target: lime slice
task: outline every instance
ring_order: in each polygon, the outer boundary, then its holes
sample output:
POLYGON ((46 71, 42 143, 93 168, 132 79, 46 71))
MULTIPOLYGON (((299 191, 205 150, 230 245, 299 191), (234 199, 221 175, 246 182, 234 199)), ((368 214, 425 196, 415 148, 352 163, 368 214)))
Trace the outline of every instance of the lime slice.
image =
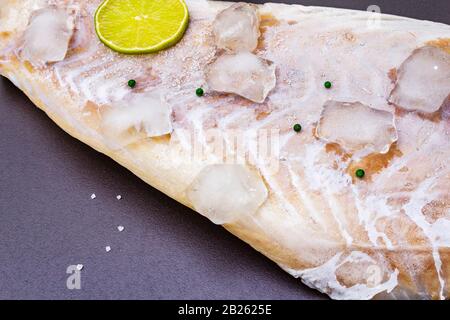
POLYGON ((113 50, 123 53, 131 54, 150 53, 157 52, 174 45, 180 41, 184 34, 189 22, 189 13, 186 5, 183 0, 105 0, 96 11, 95 18, 95 25, 97 34, 102 42, 113 50))

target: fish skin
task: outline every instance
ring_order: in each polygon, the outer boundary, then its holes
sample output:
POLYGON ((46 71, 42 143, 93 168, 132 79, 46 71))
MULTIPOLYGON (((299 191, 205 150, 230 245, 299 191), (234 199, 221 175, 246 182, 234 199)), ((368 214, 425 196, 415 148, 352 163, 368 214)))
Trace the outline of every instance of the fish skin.
POLYGON ((155 55, 127 56, 115 53, 101 44, 95 35, 92 16, 100 1, 47 1, 60 6, 71 5, 78 9, 75 33, 65 60, 40 68, 20 60, 21 36, 33 11, 47 4, 45 0, 0 0, 0 73, 18 86, 65 131, 122 164, 145 181, 183 204, 192 207, 184 192, 205 164, 180 161, 189 157, 189 144, 180 149, 164 139, 145 140, 123 147, 106 138, 101 129, 101 114, 112 102, 127 98, 131 93, 125 82, 132 76, 140 83, 136 90, 164 89, 174 113, 174 134, 195 130, 202 132, 209 128, 232 129, 280 129, 281 156, 279 171, 272 172, 262 165, 257 166, 269 190, 269 198, 255 215, 245 217, 224 227, 273 260, 289 273, 335 299, 370 299, 374 298, 413 299, 450 299, 450 243, 444 238, 450 231, 450 122, 446 117, 427 118, 415 113, 403 112, 386 101, 394 86, 388 72, 398 67, 415 49, 440 39, 450 39, 450 29, 447 25, 385 15, 381 16, 379 28, 371 28, 367 23, 370 13, 338 9, 270 4, 259 6, 262 19, 262 35, 256 54, 275 63, 277 67, 277 85, 263 104, 256 104, 234 95, 208 94, 200 100, 194 93, 196 88, 204 84, 204 68, 218 53, 214 46, 211 25, 217 13, 231 4, 223 2, 187 1, 191 16, 190 26, 183 40, 173 48, 155 55), (371 107, 395 113, 398 138, 393 155, 371 159, 371 165, 378 170, 367 181, 355 181, 347 170, 352 164, 365 162, 319 140, 313 133, 326 100, 358 101, 371 107), (295 122, 301 122, 304 129, 300 136, 290 129, 295 122), (333 90, 323 90, 325 80, 333 81, 333 90), (373 286, 367 282, 379 278, 373 286))

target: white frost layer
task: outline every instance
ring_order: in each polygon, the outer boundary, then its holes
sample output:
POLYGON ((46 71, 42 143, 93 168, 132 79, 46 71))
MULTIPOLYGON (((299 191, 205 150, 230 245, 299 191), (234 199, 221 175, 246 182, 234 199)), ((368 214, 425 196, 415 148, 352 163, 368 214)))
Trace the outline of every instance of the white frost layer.
POLYGON ((237 3, 219 13, 216 18, 213 24, 213 31, 217 47, 234 52, 245 51, 254 51, 257 47, 260 34, 259 28, 260 20, 256 5, 241 3, 237 3))
POLYGON ((68 14, 66 10, 54 7, 48 7, 35 11, 32 15, 29 25, 24 34, 24 41, 22 53, 22 57, 34 64, 38 65, 50 62, 63 61, 68 50, 69 42, 73 34, 74 28, 74 23, 73 18, 68 14))
POLYGON ((224 224, 233 222, 239 219, 240 216, 254 214, 260 206, 264 203, 268 196, 268 191, 260 175, 255 171, 243 165, 235 165, 219 164, 208 166, 201 171, 187 190, 187 196, 196 210, 216 224, 224 224))
POLYGON ((226 54, 221 56, 208 67, 206 73, 206 78, 210 89, 215 91, 229 93, 234 93, 257 103, 263 103, 269 93, 276 85, 275 65, 270 61, 260 58, 253 54, 248 52, 241 52, 236 54, 226 54))
POLYGON ((445 247, 450 248, 450 220, 444 218, 440 218, 431 226, 431 230, 434 237, 434 239, 436 246, 441 247, 445 247))
POLYGON ((413 111, 418 111, 428 113, 432 113, 438 111, 450 95, 450 54, 438 48, 432 47, 424 47, 414 51, 410 57, 402 64, 398 72, 398 78, 396 86, 389 99, 390 102, 406 110, 413 111))
POLYGON ((380 153, 384 153, 388 152, 392 143, 397 141, 398 137, 393 116, 390 112, 373 109, 359 102, 351 103, 332 101, 325 102, 325 104, 316 133, 319 138, 329 142, 337 143, 348 152, 369 154, 373 152, 380 153))
MULTIPOLYGON (((351 287, 345 287, 337 280, 336 273, 337 269, 346 263, 350 263, 362 261, 367 261, 373 263, 374 268, 378 268, 375 261, 364 252, 354 251, 344 259, 341 259, 343 253, 339 253, 322 265, 318 267, 300 271, 284 268, 289 273, 295 277, 300 277, 303 283, 309 286, 329 295, 332 299, 347 300, 367 300, 371 299, 376 295, 385 291, 389 293, 399 284, 397 279, 399 272, 397 269, 391 273, 388 280, 377 285, 368 284, 370 279, 369 277, 367 283, 363 283, 357 284, 351 287)), ((384 268, 379 269, 384 271, 384 268)))

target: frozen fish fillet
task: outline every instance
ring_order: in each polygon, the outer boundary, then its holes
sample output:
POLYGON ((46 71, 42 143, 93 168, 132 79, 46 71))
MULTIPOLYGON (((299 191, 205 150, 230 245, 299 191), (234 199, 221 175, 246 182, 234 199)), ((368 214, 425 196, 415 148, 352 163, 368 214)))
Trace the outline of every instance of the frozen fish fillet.
POLYGON ((347 10, 279 4, 252 5, 200 0, 186 0, 192 20, 184 37, 176 46, 156 54, 133 56, 115 53, 101 43, 95 34, 93 16, 101 1, 0 0, 0 73, 9 79, 66 132, 115 160, 154 187, 219 224, 273 260, 282 268, 308 285, 336 299, 449 299, 450 292, 450 26, 400 17, 347 10), (204 88, 205 96, 196 96, 196 88, 204 88), (137 86, 131 89, 126 82, 135 79, 137 86))

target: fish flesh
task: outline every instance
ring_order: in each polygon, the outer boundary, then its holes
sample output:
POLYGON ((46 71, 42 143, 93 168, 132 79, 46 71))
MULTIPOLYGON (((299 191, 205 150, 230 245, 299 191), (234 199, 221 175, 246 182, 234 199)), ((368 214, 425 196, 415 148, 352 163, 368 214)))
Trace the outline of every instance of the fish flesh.
POLYGON ((450 25, 368 12, 329 8, 276 4, 255 5, 201 0, 186 0, 190 15, 190 25, 183 39, 172 48, 155 54, 125 55, 114 52, 102 44, 96 36, 93 17, 101 0, 0 0, 0 73, 9 79, 66 132, 115 160, 152 186, 224 227, 278 264, 283 269, 309 286, 337 299, 450 299, 450 64, 450 25), (128 79, 137 80, 134 89, 127 85, 128 79), (206 92, 201 98, 195 94, 198 87, 206 92))

